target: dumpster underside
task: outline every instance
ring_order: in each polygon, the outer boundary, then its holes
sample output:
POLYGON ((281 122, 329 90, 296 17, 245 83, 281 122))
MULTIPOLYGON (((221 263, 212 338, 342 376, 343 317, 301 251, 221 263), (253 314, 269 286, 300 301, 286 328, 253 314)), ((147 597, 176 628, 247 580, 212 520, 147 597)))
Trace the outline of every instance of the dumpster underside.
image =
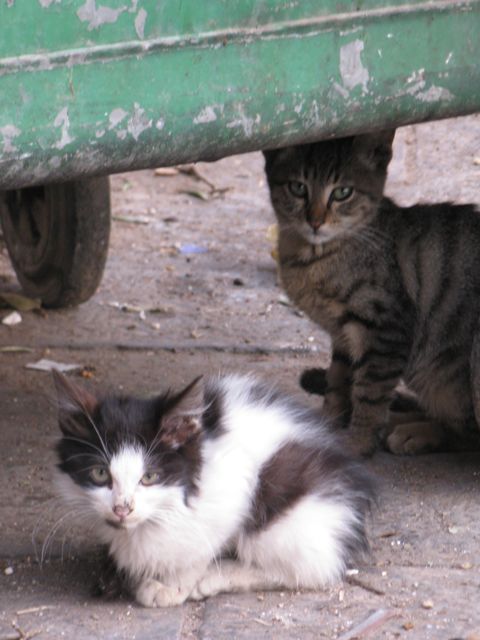
POLYGON ((25 12, 20 2, 9 0, 0 6, 0 21, 5 35, 0 46, 0 188, 7 189, 152 166, 219 158, 227 155, 293 143, 480 111, 480 40, 480 0, 410 0, 371 0, 357 3, 308 0, 300 3, 259 0, 231 4, 226 12, 224 0, 209 0, 208 10, 196 0, 165 3, 149 0, 122 4, 74 0, 62 3, 42 0, 25 12))

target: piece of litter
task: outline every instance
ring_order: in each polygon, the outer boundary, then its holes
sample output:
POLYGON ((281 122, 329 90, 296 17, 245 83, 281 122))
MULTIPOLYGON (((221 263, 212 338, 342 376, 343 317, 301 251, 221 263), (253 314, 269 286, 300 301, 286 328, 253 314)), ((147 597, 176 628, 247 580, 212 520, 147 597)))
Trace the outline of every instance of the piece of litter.
POLYGON ((282 294, 277 298, 277 302, 282 305, 290 307, 292 306, 290 299, 286 296, 286 295, 282 294))
POLYGON ((421 606, 425 609, 432 609, 434 606, 434 604, 432 600, 428 599, 424 601, 423 601, 421 606))
POLYGON ((187 164, 185 165, 178 165, 178 171, 185 175, 188 175, 204 183, 213 191, 217 191, 219 190, 213 182, 211 181, 198 170, 194 164, 187 164))
POLYGON ((261 625, 269 627, 273 625, 269 622, 260 618, 253 618, 254 622, 255 622, 261 625))
POLYGON ((76 364, 61 363, 47 359, 41 359, 34 363, 29 363, 25 365, 25 368, 35 370, 48 372, 54 370, 62 372, 67 372, 82 369, 82 365, 76 364))
POLYGON ((173 167, 162 167, 154 170, 154 175, 158 176, 167 177, 171 177, 177 175, 178 175, 179 171, 177 168, 173 167))
POLYGON ((117 215, 112 216, 112 220, 132 224, 146 225, 150 224, 151 220, 150 218, 141 216, 117 215))
POLYGON ((198 245, 186 243, 186 244, 180 246, 180 253, 184 255, 193 254, 202 254, 208 252, 208 248, 204 247, 198 245))
POLYGON ((9 566, 4 569, 4 574, 7 576, 9 576, 13 574, 14 572, 14 570, 12 566, 9 566))
POLYGON ((5 306, 11 307, 17 311, 22 311, 24 312, 42 308, 41 307, 41 300, 36 298, 30 298, 26 296, 20 294, 7 292, 0 292, 0 302, 3 302, 5 306))
POLYGON ((87 365, 83 367, 79 373, 80 377, 82 377, 86 379, 90 379, 94 377, 96 371, 95 367, 87 365))
POLYGON ((202 191, 198 190, 179 190, 178 193, 188 195, 195 198, 199 199, 203 201, 208 201, 212 197, 208 194, 202 191))
POLYGON ((345 575, 349 576, 353 576, 358 575, 359 571, 360 570, 356 569, 353 568, 351 569, 346 570, 345 575))
POLYGON ((402 626, 403 629, 407 631, 412 630, 414 627, 414 623, 410 621, 406 621, 402 626))
POLYGON ((276 224, 272 224, 267 227, 267 228, 265 236, 268 241, 275 245, 278 243, 278 238, 279 234, 278 225, 276 224))
POLYGON ((0 347, 0 352, 5 353, 13 353, 30 352, 34 352, 34 349, 27 347, 12 345, 8 346, 0 347))
POLYGON ((110 306, 124 312, 139 313, 140 313, 145 310, 141 307, 127 303, 122 303, 114 301, 108 303, 108 306, 110 306))
POLYGON ((473 158, 473 163, 476 165, 480 165, 480 156, 476 157, 473 158))
POLYGON ((40 605, 42 606, 37 606, 24 609, 16 611, 16 615, 20 616, 23 615, 35 613, 40 612, 47 610, 56 608, 56 605, 40 605))
POLYGON ((6 325, 7 326, 14 326, 22 322, 22 318, 20 314, 16 311, 13 312, 5 316, 2 320, 2 324, 6 325))

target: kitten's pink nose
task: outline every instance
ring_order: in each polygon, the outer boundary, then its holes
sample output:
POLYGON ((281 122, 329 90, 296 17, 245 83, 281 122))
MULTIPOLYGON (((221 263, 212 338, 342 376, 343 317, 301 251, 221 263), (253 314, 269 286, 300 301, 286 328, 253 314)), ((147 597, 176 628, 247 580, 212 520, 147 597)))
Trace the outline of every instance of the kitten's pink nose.
POLYGON ((121 519, 123 519, 127 517, 132 511, 133 510, 130 505, 126 504, 122 505, 114 505, 113 510, 114 514, 121 519))

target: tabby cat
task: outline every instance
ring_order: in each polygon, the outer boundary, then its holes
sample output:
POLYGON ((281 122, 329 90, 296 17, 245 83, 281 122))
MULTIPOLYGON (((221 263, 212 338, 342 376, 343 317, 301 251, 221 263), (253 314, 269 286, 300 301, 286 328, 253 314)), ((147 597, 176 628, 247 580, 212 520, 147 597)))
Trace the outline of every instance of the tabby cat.
POLYGON ((281 279, 290 299, 331 336, 332 356, 326 379, 325 410, 337 424, 347 424, 356 432, 355 447, 364 455, 373 452, 381 435, 387 448, 397 454, 411 454, 455 446, 478 438, 480 381, 478 323, 480 307, 480 218, 474 205, 435 204, 400 207, 383 195, 394 134, 394 130, 265 151, 267 179, 279 229, 278 249, 281 279), (401 378, 417 396, 422 413, 392 425, 390 409, 395 389, 401 378))

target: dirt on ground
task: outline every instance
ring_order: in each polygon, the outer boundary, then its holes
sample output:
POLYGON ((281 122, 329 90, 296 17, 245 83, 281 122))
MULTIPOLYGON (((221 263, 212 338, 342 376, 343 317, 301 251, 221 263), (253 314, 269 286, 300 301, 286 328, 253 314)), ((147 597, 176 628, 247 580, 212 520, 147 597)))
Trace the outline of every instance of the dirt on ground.
MULTIPOLYGON (((196 374, 223 371, 253 371, 314 406, 320 401, 300 391, 297 378, 304 368, 329 364, 329 338, 290 304, 279 284, 274 256, 274 219, 268 199, 261 154, 254 153, 175 172, 142 171, 112 176, 112 234, 106 271, 98 292, 86 303, 73 309, 21 313, 22 323, 0 329, 0 640, 34 638, 211 640, 252 638, 297 639, 407 638, 411 640, 480 638, 480 500, 480 452, 436 454, 407 458, 379 452, 367 463, 379 481, 380 499, 370 523, 371 554, 341 583, 323 591, 230 594, 166 610, 146 610, 126 600, 109 602, 93 599, 89 592, 99 565, 95 537, 58 504, 53 488, 54 444, 58 436, 51 376, 25 367, 43 357, 82 366, 72 377, 89 387, 146 395, 190 381, 196 374)), ((387 191, 400 203, 447 200, 480 203, 480 116, 406 127, 397 132, 387 191)), ((19 291, 2 239, 0 237, 0 291, 19 291)))

